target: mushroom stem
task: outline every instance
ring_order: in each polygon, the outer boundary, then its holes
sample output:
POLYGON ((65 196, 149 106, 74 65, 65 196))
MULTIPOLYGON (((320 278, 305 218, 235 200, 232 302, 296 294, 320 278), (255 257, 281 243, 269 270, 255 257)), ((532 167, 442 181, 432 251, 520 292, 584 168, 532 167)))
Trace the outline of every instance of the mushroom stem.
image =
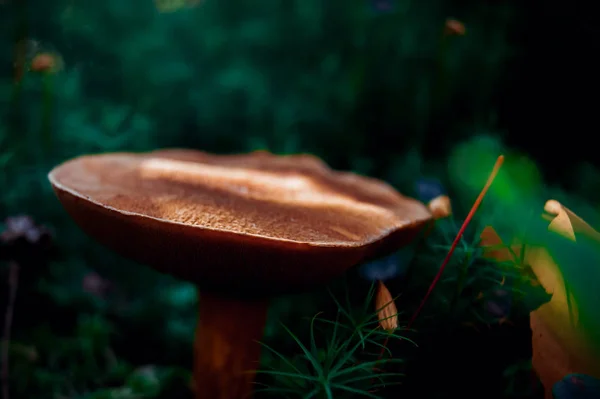
POLYGON ((194 383, 197 399, 246 399, 252 396, 254 376, 259 364, 261 348, 259 341, 262 337, 267 317, 268 301, 264 300, 247 301, 219 296, 203 292, 200 296, 200 305, 199 318, 195 337, 194 352, 194 383))

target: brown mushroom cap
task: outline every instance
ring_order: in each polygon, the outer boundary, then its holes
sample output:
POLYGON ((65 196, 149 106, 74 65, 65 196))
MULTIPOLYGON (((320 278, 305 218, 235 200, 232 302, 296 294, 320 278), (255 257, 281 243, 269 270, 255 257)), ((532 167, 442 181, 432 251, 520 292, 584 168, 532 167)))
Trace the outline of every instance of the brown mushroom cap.
POLYGON ((197 151, 172 149, 141 154, 123 153, 83 156, 63 163, 50 172, 49 179, 62 204, 83 230, 103 244, 125 256, 177 277, 197 283, 204 289, 247 294, 284 292, 326 282, 367 258, 393 250, 411 241, 431 216, 425 205, 413 199, 402 196, 387 184, 374 179, 332 170, 317 158, 307 155, 278 156, 263 151, 242 155, 212 155, 197 151))

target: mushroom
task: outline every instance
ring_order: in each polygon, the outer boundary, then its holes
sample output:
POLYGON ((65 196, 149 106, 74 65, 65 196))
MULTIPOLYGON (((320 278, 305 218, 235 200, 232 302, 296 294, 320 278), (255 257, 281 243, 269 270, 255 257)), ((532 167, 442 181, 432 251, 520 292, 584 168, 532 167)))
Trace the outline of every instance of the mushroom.
POLYGON ((302 291, 328 282, 362 261, 391 252, 412 241, 432 216, 420 201, 402 196, 386 183, 350 173, 333 171, 318 158, 308 155, 277 156, 263 151, 242 155, 214 155, 192 150, 169 149, 140 154, 118 153, 82 156, 68 161, 51 170, 48 177, 61 203, 82 230, 101 243, 124 256, 197 285, 200 293, 200 313, 194 348, 194 383, 197 398, 245 398, 251 396, 254 375, 260 355, 260 340, 265 324, 269 298, 279 294, 302 291))

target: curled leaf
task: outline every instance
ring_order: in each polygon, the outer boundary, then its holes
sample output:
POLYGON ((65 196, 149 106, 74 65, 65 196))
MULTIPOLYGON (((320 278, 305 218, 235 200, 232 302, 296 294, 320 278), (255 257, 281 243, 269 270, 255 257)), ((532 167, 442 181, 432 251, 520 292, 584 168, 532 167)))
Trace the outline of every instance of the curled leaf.
POLYGON ((593 228, 586 222, 572 211, 564 206, 559 202, 555 200, 548 200, 544 206, 545 216, 544 214, 545 219, 551 222, 548 229, 551 231, 558 233, 576 242, 576 235, 583 235, 600 243, 600 233, 593 228))

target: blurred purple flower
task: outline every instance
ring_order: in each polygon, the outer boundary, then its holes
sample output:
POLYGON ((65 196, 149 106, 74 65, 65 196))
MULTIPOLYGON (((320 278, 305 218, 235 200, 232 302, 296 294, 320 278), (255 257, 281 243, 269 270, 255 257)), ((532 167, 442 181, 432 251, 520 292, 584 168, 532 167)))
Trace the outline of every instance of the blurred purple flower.
POLYGON ((100 298, 104 298, 107 292, 110 287, 110 283, 105 279, 95 272, 90 272, 85 275, 82 280, 82 287, 83 291, 89 294, 100 298))
POLYGON ((44 238, 49 235, 48 231, 42 226, 38 226, 30 216, 22 215, 8 217, 5 221, 5 228, 0 235, 0 240, 4 243, 10 243, 22 239, 31 244, 37 244, 44 238))
POLYGON ((49 254, 52 246, 52 237, 49 230, 44 226, 37 224, 30 216, 24 215, 17 215, 5 219, 3 228, 0 233, 0 259, 10 260, 19 262, 36 261, 40 261, 44 256, 49 254))
POLYGON ((363 265, 359 268, 359 274, 365 279, 369 281, 385 281, 397 277, 405 275, 413 255, 413 250, 409 248, 378 259, 374 260, 363 265))
POLYGON ((374 10, 378 12, 390 12, 394 10, 394 4, 393 0, 370 0, 371 5, 374 10))
POLYGON ((498 318, 503 318, 508 317, 511 309, 512 303, 512 297, 507 290, 501 289, 497 289, 492 291, 490 299, 486 300, 485 305, 484 305, 487 312, 492 316, 498 318))
POLYGON ((440 181, 436 179, 426 178, 421 178, 416 181, 415 188, 417 198, 421 201, 425 203, 429 203, 433 199, 446 194, 446 190, 440 181))

